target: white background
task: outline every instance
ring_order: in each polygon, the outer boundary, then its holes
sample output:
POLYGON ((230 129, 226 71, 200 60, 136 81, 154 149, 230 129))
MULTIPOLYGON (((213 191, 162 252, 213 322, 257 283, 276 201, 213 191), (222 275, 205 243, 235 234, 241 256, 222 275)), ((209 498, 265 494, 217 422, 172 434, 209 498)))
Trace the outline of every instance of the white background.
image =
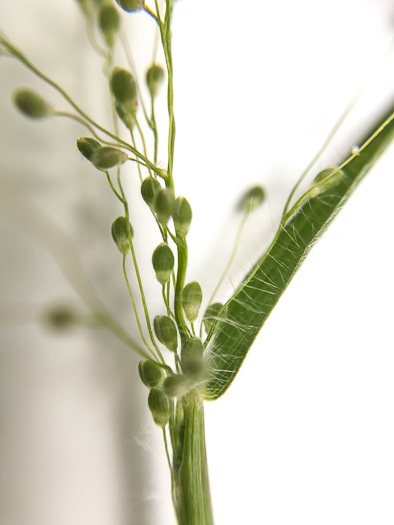
MULTIPOLYGON (((50 234, 55 223, 72 238, 101 294, 119 318, 129 323, 129 307, 120 281, 120 260, 107 233, 111 222, 120 212, 102 179, 80 159, 74 141, 86 131, 65 121, 31 123, 16 113, 9 103, 12 90, 19 85, 35 86, 61 110, 66 107, 59 97, 15 63, 0 57, 1 151, 1 344, 0 523, 16 525, 137 525, 174 523, 169 496, 169 483, 160 436, 146 409, 146 391, 140 386, 134 356, 101 332, 77 331, 64 338, 47 332, 34 314, 55 301, 79 302, 42 246, 61 245, 61 238, 50 234), (49 218, 44 227, 38 223, 37 207, 49 218)), ((221 400, 206 405, 207 442, 216 524, 392 524, 394 520, 394 425, 393 421, 394 385, 392 210, 394 151, 390 151, 374 169, 309 256, 261 332, 234 384, 221 400)), ((252 218, 240 245, 239 256, 219 297, 226 298, 272 236, 278 215, 294 181, 318 149, 347 103, 365 82, 387 50, 393 33, 393 3, 388 0, 361 0, 249 2, 179 0, 174 18, 174 53, 177 135, 175 172, 177 193, 187 196, 193 207, 188 280, 200 280, 207 300, 224 265, 239 220, 234 211, 239 194, 253 182, 265 183, 269 196, 266 208, 252 218)), ((63 84, 98 120, 109 118, 100 61, 89 51, 79 10, 74 2, 3 0, 0 9, 1 28, 34 62, 63 84)), ((363 133, 369 118, 393 96, 393 58, 392 54, 360 105, 317 169, 337 162, 363 133)), ((136 232, 144 231, 136 241, 153 312, 160 311, 158 291, 150 266, 150 255, 158 240, 141 212, 135 173, 130 171, 130 203, 136 232)), ((150 61, 153 24, 145 15, 131 16, 130 37, 140 76, 150 61)), ((165 162, 164 139, 160 155, 165 162)))

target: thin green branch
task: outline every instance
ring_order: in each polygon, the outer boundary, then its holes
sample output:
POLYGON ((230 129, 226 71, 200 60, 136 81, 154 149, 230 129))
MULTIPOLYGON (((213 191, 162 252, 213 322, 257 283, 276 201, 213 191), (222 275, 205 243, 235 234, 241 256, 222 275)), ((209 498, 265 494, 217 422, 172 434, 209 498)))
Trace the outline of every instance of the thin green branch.
POLYGON ((221 276, 214 289, 208 302, 208 305, 210 305, 215 297, 227 274, 233 262, 237 252, 239 245, 241 237, 246 221, 250 214, 248 211, 245 211, 241 219, 236 235, 233 247, 227 263, 223 271, 221 276))
POLYGON ((161 177, 165 180, 167 179, 167 175, 164 170, 160 169, 155 166, 140 152, 131 145, 109 131, 96 122, 90 117, 79 107, 62 87, 43 73, 26 58, 19 50, 3 37, 0 37, 0 44, 4 45, 5 47, 13 57, 19 60, 23 65, 56 90, 77 112, 84 119, 93 126, 116 141, 118 145, 122 146, 130 151, 141 160, 161 177))
POLYGON ((118 192, 114 186, 111 179, 108 171, 106 171, 106 176, 111 189, 120 202, 124 205, 125 201, 124 199, 118 192))
POLYGON ((126 255, 123 255, 123 260, 122 264, 123 272, 125 280, 129 294, 133 309, 134 313, 141 339, 146 347, 154 358, 156 358, 155 354, 149 346, 145 338, 139 318, 139 317, 135 302, 133 295, 128 277, 125 263, 126 259, 126 255))
POLYGON ((94 316, 95 321, 98 326, 102 326, 108 329, 120 340, 133 350, 139 355, 145 359, 151 359, 151 356, 131 338, 115 320, 107 315, 102 313, 95 313, 94 316))
MULTIPOLYGON (((159 20, 159 25, 160 33, 165 59, 168 77, 167 90, 167 100, 169 119, 168 144, 168 168, 167 166, 168 179, 166 183, 169 188, 174 188, 173 173, 174 152, 176 125, 175 127, 174 104, 173 72, 171 45, 171 26, 172 2, 168 1, 166 5, 165 19, 164 23, 159 20)), ((158 0, 155 0, 157 14, 159 11, 158 0)))

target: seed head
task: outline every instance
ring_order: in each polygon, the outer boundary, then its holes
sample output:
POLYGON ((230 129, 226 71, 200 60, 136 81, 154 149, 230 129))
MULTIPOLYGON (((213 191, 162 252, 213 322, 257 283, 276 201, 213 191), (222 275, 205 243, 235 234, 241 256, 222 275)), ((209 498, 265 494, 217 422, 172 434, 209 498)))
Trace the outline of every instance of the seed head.
POLYGON ((144 200, 150 208, 154 208, 156 197, 161 188, 159 181, 151 177, 147 177, 142 183, 141 188, 141 194, 144 200))
POLYGON ((157 94, 159 89, 164 79, 164 71, 161 66, 157 64, 153 64, 148 68, 146 75, 146 83, 151 96, 153 99, 157 94))
POLYGON ((214 303, 210 305, 209 305, 204 314, 203 321, 204 327, 207 334, 210 330, 213 325, 218 319, 218 317, 219 313, 223 306, 221 303, 214 303))
POLYGON ((157 280, 163 285, 167 283, 170 279, 174 266, 174 256, 169 246, 165 243, 161 243, 154 251, 152 257, 152 261, 153 267, 155 271, 157 280))
POLYGON ((120 17, 117 9, 113 5, 104 3, 100 8, 99 13, 99 25, 108 46, 112 48, 115 42, 115 40, 120 28, 120 17))
POLYGON ((173 212, 174 208, 175 200, 174 193, 171 189, 165 188, 161 188, 157 194, 154 205, 154 210, 160 223, 164 226, 166 225, 173 212))
POLYGON ((119 67, 115 67, 112 73, 110 81, 111 90, 117 102, 123 105, 125 105, 136 102, 137 97, 137 86, 135 80, 133 76, 129 71, 119 67))
POLYGON ((91 160, 94 151, 101 147, 101 144, 96 140, 92 138, 88 137, 83 137, 77 140, 77 147, 80 152, 87 160, 91 160))
POLYGON ((132 111, 128 111, 126 106, 124 106, 119 103, 115 101, 115 109, 117 114, 120 119, 130 131, 132 131, 136 122, 136 114, 137 104, 132 111))
POLYGON ((46 117, 52 115, 54 111, 51 105, 47 102, 38 94, 32 90, 28 88, 19 88, 14 92, 13 96, 13 100, 18 109, 26 116, 33 119, 38 119, 46 117))
POLYGON ((182 305, 185 312, 187 318, 190 322, 194 322, 198 316, 199 310, 202 300, 202 290, 200 285, 197 281, 193 281, 185 286, 183 290, 182 297, 182 305))
POLYGON ((137 85, 133 76, 128 70, 119 67, 115 67, 112 73, 110 81, 110 87, 115 99, 117 113, 129 129, 133 128, 138 105, 138 94, 137 85))
POLYGON ((149 388, 153 388, 159 386, 162 382, 164 378, 164 373, 162 369, 158 364, 153 361, 146 360, 144 361, 140 361, 138 368, 139 374, 141 379, 145 386, 149 388))
POLYGON ((96 168, 100 170, 105 171, 115 166, 123 164, 128 158, 128 155, 124 152, 115 148, 111 147, 100 147, 95 150, 92 155, 90 160, 96 168))
MULTIPOLYGON (((117 246, 120 252, 125 255, 129 252, 130 248, 127 225, 127 221, 125 217, 120 216, 112 223, 111 230, 112 235, 113 239, 117 246)), ((129 223, 130 230, 133 236, 133 230, 131 224, 129 223)))
POLYGON ((145 0, 116 0, 116 3, 123 9, 128 12, 136 12, 144 8, 145 0))
POLYGON ((192 210, 188 201, 183 197, 178 197, 175 202, 174 210, 172 215, 177 236, 185 237, 189 230, 192 218, 192 210))
POLYGON ((344 175, 343 171, 337 168, 327 168, 321 172, 316 176, 314 180, 314 184, 319 186, 316 187, 317 193, 319 193, 327 191, 334 186, 338 184, 344 175))
POLYGON ((248 191, 246 193, 241 200, 240 204, 240 208, 245 211, 250 212, 254 211, 258 207, 265 201, 266 197, 266 193, 265 189, 261 186, 258 185, 253 187, 248 191))
POLYGON ((161 343, 168 348, 171 352, 176 352, 177 348, 177 330, 175 324, 169 317, 165 316, 156 316, 154 319, 154 329, 156 336, 161 343))
POLYGON ((153 417, 155 423, 159 426, 164 427, 168 422, 171 416, 172 402, 167 396, 162 389, 158 387, 151 388, 148 398, 148 405, 153 417))

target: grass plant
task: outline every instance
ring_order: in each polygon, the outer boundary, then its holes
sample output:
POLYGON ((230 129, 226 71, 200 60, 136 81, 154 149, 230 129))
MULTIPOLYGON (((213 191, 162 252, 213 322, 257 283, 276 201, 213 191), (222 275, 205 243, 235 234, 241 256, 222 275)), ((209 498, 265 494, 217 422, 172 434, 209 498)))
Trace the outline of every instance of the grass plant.
MULTIPOLYGON (((119 264, 138 329, 138 334, 130 334, 98 301, 85 301, 92 312, 88 322, 105 328, 140 356, 139 375, 147 390, 147 405, 162 434, 171 477, 172 500, 178 525, 214 525, 210 491, 205 437, 204 402, 219 399, 231 385, 257 335, 311 249, 360 183, 390 145, 394 137, 394 114, 391 110, 377 117, 369 129, 338 163, 318 172, 313 172, 317 160, 327 147, 348 111, 339 120, 326 142, 290 192, 271 242, 247 271, 244 277, 224 302, 217 300, 217 292, 227 277, 237 251, 243 228, 256 209, 266 203, 267 191, 261 184, 248 189, 239 202, 242 217, 232 252, 217 285, 210 293, 188 272, 189 254, 189 231, 193 224, 193 212, 188 197, 177 192, 176 154, 176 124, 172 30, 172 20, 177 6, 174 0, 149 4, 141 0, 78 0, 92 44, 102 57, 113 111, 113 127, 109 128, 82 108, 57 81, 41 71, 40 67, 5 34, 0 36, 0 54, 15 60, 55 91, 69 107, 68 111, 59 110, 33 89, 23 87, 15 91, 13 101, 18 110, 31 119, 38 121, 60 117, 78 122, 85 133, 76 139, 76 150, 108 184, 108 188, 121 211, 108 230, 119 253, 119 264), (163 64, 155 59, 147 65, 145 78, 136 78, 132 64, 117 64, 117 47, 128 48, 122 29, 123 19, 134 16, 146 16, 156 28, 163 64), (158 241, 149 261, 141 261, 134 244, 139 232, 133 224, 130 211, 134 198, 144 202, 157 229, 158 241), (151 314, 141 266, 151 265, 161 294, 161 314, 151 314), (159 128, 157 116, 158 92, 166 91, 167 126, 159 128), (131 173, 140 180, 140 194, 130 199, 126 196, 125 179, 131 173), (167 162, 159 161, 159 142, 166 142, 167 162), (149 94, 147 99, 143 94, 143 82, 149 94), (137 286, 131 284, 131 274, 137 286)), ((52 324, 65 327, 81 320, 75 312, 53 311, 49 320, 52 324)))

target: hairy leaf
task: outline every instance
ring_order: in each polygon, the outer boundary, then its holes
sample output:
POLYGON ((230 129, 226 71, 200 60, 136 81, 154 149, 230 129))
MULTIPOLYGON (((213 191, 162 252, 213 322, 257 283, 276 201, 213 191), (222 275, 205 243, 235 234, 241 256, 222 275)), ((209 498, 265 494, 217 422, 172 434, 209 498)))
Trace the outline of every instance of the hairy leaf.
POLYGON ((271 245, 244 279, 234 294, 224 306, 218 317, 223 319, 212 327, 207 339, 209 356, 211 361, 211 373, 202 396, 208 399, 215 399, 222 395, 231 384, 256 336, 315 242, 319 238, 359 183, 394 138, 394 112, 372 131, 357 152, 351 155, 342 165, 335 169, 326 170, 317 176, 313 184, 284 217, 271 245))

